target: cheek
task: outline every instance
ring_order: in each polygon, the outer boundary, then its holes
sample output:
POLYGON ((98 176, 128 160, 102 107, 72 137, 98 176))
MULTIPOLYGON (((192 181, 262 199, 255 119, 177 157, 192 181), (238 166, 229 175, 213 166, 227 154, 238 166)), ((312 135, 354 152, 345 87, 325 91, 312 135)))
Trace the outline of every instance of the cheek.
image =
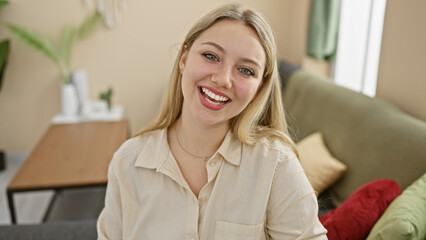
POLYGON ((192 60, 188 61, 183 73, 184 77, 187 78, 191 79, 192 82, 204 79, 210 75, 212 71, 212 67, 207 64, 201 60, 190 59, 192 60))
POLYGON ((244 101, 248 101, 247 102, 251 101, 255 94, 260 83, 252 81, 248 81, 244 79, 237 82, 237 84, 235 84, 235 93, 238 98, 244 101))

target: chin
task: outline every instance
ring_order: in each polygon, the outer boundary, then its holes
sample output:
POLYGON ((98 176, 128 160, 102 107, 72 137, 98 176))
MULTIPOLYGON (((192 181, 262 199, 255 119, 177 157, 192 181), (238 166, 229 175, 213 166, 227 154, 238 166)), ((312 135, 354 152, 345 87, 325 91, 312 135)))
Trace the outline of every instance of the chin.
POLYGON ((218 118, 217 117, 217 113, 215 114, 215 113, 211 114, 202 113, 197 116, 197 118, 199 123, 206 126, 217 126, 222 125, 224 124, 229 125, 230 120, 229 120, 218 118))

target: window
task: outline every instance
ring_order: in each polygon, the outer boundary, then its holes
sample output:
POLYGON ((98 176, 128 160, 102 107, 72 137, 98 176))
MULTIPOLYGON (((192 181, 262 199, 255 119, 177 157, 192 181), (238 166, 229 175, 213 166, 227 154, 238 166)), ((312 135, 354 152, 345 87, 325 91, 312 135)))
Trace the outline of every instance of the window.
POLYGON ((381 42, 386 3, 386 0, 359 0, 355 1, 351 0, 341 0, 340 21, 336 59, 332 71, 334 82, 339 85, 361 92, 369 96, 374 97, 376 92, 377 77, 380 57, 381 42))

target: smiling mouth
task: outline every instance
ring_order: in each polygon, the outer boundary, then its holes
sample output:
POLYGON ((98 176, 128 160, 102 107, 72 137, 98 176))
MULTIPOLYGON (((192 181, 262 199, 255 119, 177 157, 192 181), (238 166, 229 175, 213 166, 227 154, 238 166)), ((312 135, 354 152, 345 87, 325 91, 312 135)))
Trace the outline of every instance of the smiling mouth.
POLYGON ((206 101, 207 101, 212 104, 217 105, 223 105, 229 102, 231 100, 227 97, 221 96, 216 94, 205 88, 201 87, 199 87, 200 92, 206 101))

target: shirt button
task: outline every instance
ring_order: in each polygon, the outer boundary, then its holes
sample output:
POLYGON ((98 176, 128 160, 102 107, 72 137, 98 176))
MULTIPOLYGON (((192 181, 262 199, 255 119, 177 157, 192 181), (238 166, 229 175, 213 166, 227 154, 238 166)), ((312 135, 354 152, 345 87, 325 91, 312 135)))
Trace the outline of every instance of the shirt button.
POLYGON ((216 161, 211 161, 209 164, 209 166, 214 167, 216 165, 216 161))

